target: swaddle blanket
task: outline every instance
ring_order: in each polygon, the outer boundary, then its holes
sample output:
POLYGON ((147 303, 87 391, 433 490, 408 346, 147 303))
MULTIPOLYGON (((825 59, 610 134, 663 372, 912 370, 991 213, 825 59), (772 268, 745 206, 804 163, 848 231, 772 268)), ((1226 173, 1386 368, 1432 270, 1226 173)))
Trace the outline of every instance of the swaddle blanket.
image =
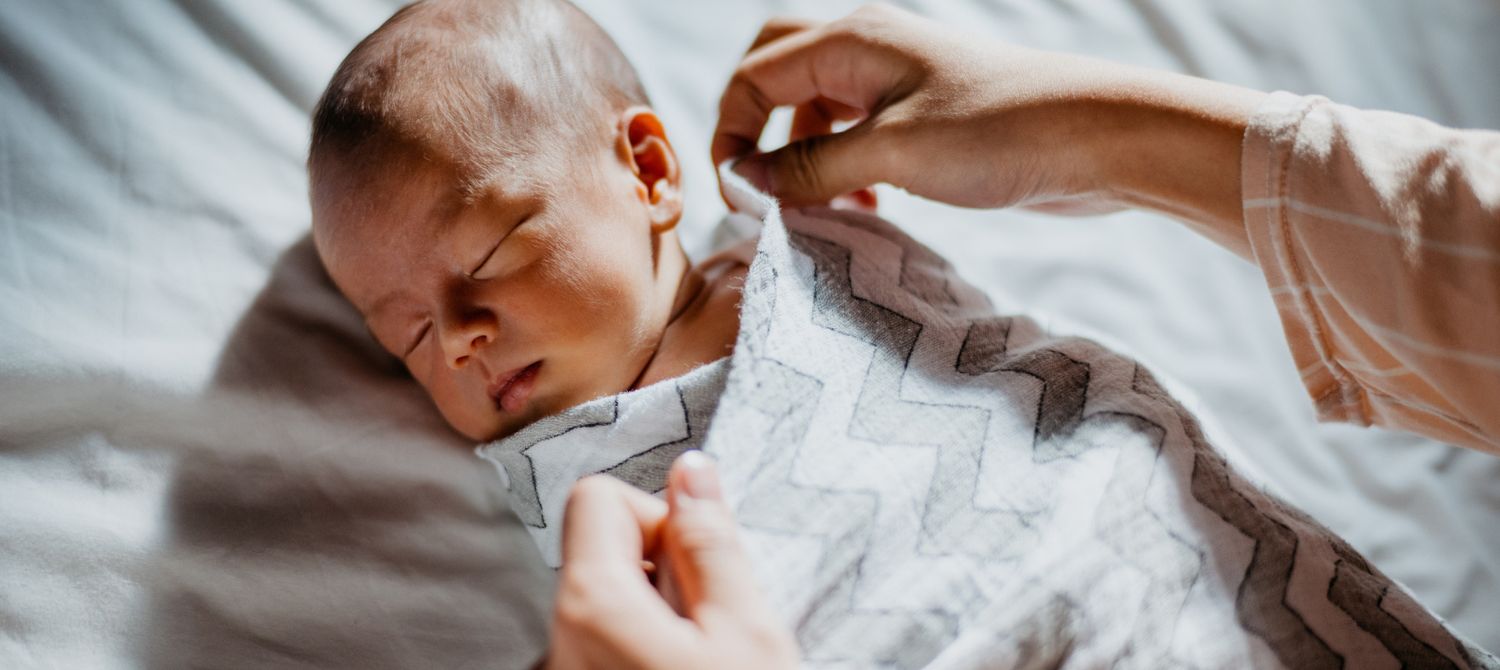
POLYGON ((553 566, 558 563, 563 504, 574 480, 604 471, 648 491, 661 491, 669 463, 686 448, 701 448, 718 459, 724 486, 758 570, 758 579, 799 639, 806 664, 815 667, 1286 667, 1290 668, 1497 667, 1494 658, 1463 641, 1330 531, 1244 480, 1207 442, 1196 421, 1140 365, 1084 339, 1051 336, 1026 318, 995 316, 984 296, 957 278, 942 259, 874 215, 827 209, 778 211, 777 205, 729 175, 726 187, 741 224, 758 219, 763 231, 744 288, 739 336, 731 358, 638 391, 586 403, 477 450, 500 468, 514 507, 553 566))

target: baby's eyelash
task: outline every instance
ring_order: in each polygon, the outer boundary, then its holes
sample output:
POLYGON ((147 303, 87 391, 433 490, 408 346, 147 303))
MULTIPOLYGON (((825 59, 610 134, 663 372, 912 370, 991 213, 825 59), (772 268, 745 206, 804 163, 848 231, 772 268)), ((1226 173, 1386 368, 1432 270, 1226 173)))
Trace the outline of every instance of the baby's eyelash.
POLYGON ((515 230, 519 228, 532 218, 528 215, 521 218, 497 240, 490 250, 485 255, 482 260, 466 273, 466 277, 470 279, 474 279, 476 274, 488 263, 504 242, 515 230))
POLYGON ((426 336, 431 329, 432 324, 429 320, 424 326, 406 349, 403 358, 411 356, 410 355, 426 336))
POLYGON ((466 274, 469 279, 473 279, 475 274, 486 265, 496 252, 501 244, 508 235, 502 235, 480 261, 480 262, 472 267, 466 274))

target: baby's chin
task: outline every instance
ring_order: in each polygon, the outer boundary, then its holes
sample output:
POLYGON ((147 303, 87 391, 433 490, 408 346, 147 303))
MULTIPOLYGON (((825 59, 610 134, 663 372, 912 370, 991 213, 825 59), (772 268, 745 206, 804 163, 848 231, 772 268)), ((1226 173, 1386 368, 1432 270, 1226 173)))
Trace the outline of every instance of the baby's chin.
POLYGON ((561 412, 571 405, 565 405, 555 408, 533 405, 522 412, 514 414, 496 410, 491 411, 489 419, 481 425, 474 425, 478 422, 449 422, 450 426, 466 438, 481 443, 490 442, 506 438, 522 430, 528 426, 547 417, 561 412))

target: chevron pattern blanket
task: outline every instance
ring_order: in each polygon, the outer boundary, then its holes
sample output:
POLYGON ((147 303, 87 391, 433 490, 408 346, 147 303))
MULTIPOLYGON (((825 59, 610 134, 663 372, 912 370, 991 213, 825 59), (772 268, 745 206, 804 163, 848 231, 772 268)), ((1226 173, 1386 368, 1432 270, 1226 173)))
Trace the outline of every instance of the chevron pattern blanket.
POLYGON ((700 448, 715 456, 760 574, 755 575, 793 628, 810 667, 1433 668, 1498 667, 1493 657, 1463 641, 1332 532, 1243 479, 1208 443, 1195 420, 1140 365, 1085 339, 1051 336, 1026 318, 1000 316, 939 257, 878 217, 824 208, 779 212, 774 202, 734 182, 728 190, 739 211, 763 224, 757 254, 745 282, 739 337, 731 358, 645 389, 585 404, 477 450, 500 469, 515 509, 554 566, 558 560, 561 514, 570 485, 581 476, 605 471, 648 491, 661 491, 667 466, 683 449, 700 448))

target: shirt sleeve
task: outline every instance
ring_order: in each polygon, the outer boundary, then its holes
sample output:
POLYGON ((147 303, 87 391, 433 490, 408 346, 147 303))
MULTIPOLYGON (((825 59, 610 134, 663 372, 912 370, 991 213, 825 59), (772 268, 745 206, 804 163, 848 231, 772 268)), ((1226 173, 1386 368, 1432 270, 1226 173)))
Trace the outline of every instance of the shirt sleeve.
POLYGON ((1412 431, 1455 444, 1500 454, 1500 132, 1450 129, 1409 115, 1354 109, 1321 98, 1273 92, 1252 117, 1244 139, 1242 173, 1244 220, 1255 258, 1267 280, 1293 354, 1321 420, 1373 424, 1412 431))

